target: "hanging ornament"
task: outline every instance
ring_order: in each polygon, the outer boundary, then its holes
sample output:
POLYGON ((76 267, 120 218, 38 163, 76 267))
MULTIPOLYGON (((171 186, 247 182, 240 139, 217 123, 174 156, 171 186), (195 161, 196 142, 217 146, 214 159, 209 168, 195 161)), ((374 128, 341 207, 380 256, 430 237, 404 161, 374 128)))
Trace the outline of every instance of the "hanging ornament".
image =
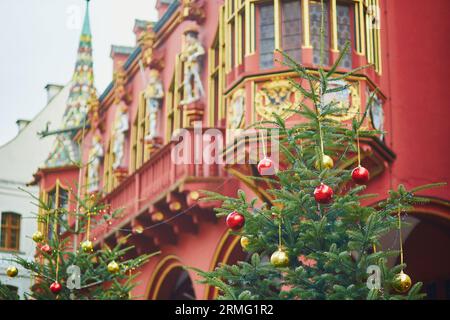
POLYGON ((14 266, 10 266, 6 269, 6 273, 8 277, 13 278, 17 276, 18 274, 18 269, 14 266))
POLYGON ((60 283, 56 281, 54 282, 50 285, 50 290, 53 292, 51 293, 58 294, 62 289, 62 287, 60 283))
POLYGON ((273 174, 273 162, 270 158, 266 157, 265 157, 258 163, 257 168, 260 175, 268 175, 273 174))
POLYGON ((315 168, 318 170, 325 169, 332 169, 334 165, 334 161, 333 160, 330 156, 323 154, 322 159, 322 166, 320 166, 320 158, 316 160, 315 164, 315 168))
POLYGON ((93 251, 93 244, 90 240, 86 240, 82 242, 81 245, 83 252, 88 253, 92 253, 93 251))
POLYGON ((51 255, 53 250, 52 249, 50 246, 51 245, 45 244, 39 247, 39 249, 43 252, 49 255, 51 255))
POLYGON ((406 293, 410 288, 412 283, 410 277, 402 271, 401 272, 395 275, 392 282, 392 286, 396 292, 400 293, 406 293))
POLYGON ((399 207, 398 209, 397 215, 398 219, 399 238, 400 254, 400 264, 402 265, 402 269, 401 272, 395 275, 392 282, 392 286, 394 290, 400 293, 405 293, 410 289, 411 285, 411 279, 408 275, 403 272, 404 259, 403 244, 402 228, 401 221, 401 210, 399 207))
POLYGON ((289 258, 287 253, 283 248, 279 248, 278 250, 274 252, 271 256, 270 261, 272 265, 278 268, 287 267, 289 264, 289 258))
POLYGON ((114 261, 113 261, 109 263, 107 267, 108 272, 112 274, 116 274, 120 271, 120 267, 118 263, 114 261))
POLYGON ((246 249, 248 246, 250 242, 249 238, 245 236, 242 236, 240 240, 241 247, 244 249, 246 249))
POLYGON ((334 193, 331 187, 322 183, 321 182, 320 186, 316 187, 314 191, 314 197, 317 203, 326 204, 331 202, 334 193))
POLYGON ((369 171, 365 168, 361 166, 359 166, 352 170, 351 176, 353 181, 358 184, 366 184, 369 180, 369 171))
POLYGON ((34 242, 39 243, 43 241, 44 237, 42 233, 43 232, 37 231, 33 234, 32 238, 34 242))
POLYGON ((245 217, 241 214, 235 211, 234 211, 228 215, 226 219, 226 223, 228 227, 234 231, 236 231, 240 229, 244 226, 245 222, 245 217))

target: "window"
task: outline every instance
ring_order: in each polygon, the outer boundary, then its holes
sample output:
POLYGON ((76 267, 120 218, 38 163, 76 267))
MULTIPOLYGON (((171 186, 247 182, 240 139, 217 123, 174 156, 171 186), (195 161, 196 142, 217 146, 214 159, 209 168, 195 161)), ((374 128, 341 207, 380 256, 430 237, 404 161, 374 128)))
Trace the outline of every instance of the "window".
POLYGON ((219 30, 217 31, 215 39, 209 53, 209 93, 209 125, 213 127, 217 126, 222 118, 224 118, 223 101, 223 85, 225 82, 223 66, 224 68, 224 45, 222 27, 219 24, 219 30))
POLYGON ((167 142, 168 144, 171 140, 173 132, 178 129, 183 127, 183 113, 179 106, 182 97, 183 91, 182 81, 180 77, 182 74, 182 65, 178 55, 176 58, 176 68, 174 76, 170 85, 167 93, 166 106, 167 117, 166 136, 167 142))
POLYGON ((260 68, 265 69, 272 68, 274 64, 275 34, 274 11, 274 4, 266 4, 259 7, 259 50, 260 68))
POLYGON ((1 215, 1 219, 0 242, 0 249, 13 250, 18 251, 20 242, 20 223, 21 217, 19 214, 7 212, 3 212, 1 215))
MULTIPOLYGON (((312 49, 312 64, 320 65, 322 8, 321 1, 317 0, 252 0, 248 1, 234 0, 225 0, 225 28, 226 71, 230 72, 233 67, 240 65, 245 54, 252 55, 258 46, 259 64, 260 69, 269 69, 274 67, 274 50, 279 49, 283 50, 295 60, 301 62, 302 54, 302 48, 312 49)), ((348 41, 352 44, 342 60, 340 67, 352 69, 352 54, 353 50, 362 55, 366 55, 369 62, 374 64, 377 72, 381 72, 379 18, 379 0, 324 0, 324 44, 323 65, 328 66, 334 61, 330 59, 336 57, 348 41)))
MULTIPOLYGON (((60 185, 59 181, 57 181, 55 188, 47 193, 47 202, 48 206, 52 209, 64 209, 68 210, 69 206, 69 194, 67 190, 60 185)), ((67 212, 60 215, 59 214, 58 219, 62 219, 62 222, 56 224, 56 217, 48 216, 46 223, 48 224, 46 232, 49 240, 53 238, 55 231, 62 235, 66 230, 65 224, 67 225, 68 221, 67 219, 68 217, 67 212)))
MULTIPOLYGON (((310 1, 309 7, 310 13, 310 38, 311 44, 313 48, 313 63, 320 66, 321 58, 321 41, 322 7, 320 1, 310 1)), ((323 15, 324 23, 323 47, 324 49, 322 65, 329 65, 330 36, 329 19, 329 12, 327 2, 324 2, 324 17, 323 15)))
MULTIPOLYGON (((337 4, 337 29, 338 45, 338 49, 342 52, 347 42, 351 42, 351 10, 349 6, 344 4, 337 4)), ((352 48, 353 47, 349 46, 348 50, 343 58, 340 66, 344 68, 351 69, 352 67, 352 48)))
POLYGON ((113 190, 114 186, 114 181, 113 166, 114 160, 113 147, 114 141, 113 136, 111 136, 107 150, 104 160, 104 169, 103 184, 103 188, 106 192, 110 192, 113 190))
POLYGON ((366 54, 368 62, 374 64, 375 69, 377 73, 381 73, 382 67, 381 61, 380 32, 380 17, 379 0, 370 0, 365 2, 364 13, 365 11, 366 31, 367 44, 366 47, 366 54))
POLYGON ((146 151, 144 140, 148 132, 149 128, 149 119, 148 110, 145 99, 144 92, 141 92, 139 98, 139 103, 136 118, 133 124, 131 131, 131 151, 130 172, 133 172, 142 166, 143 163, 149 159, 149 155, 146 151))
POLYGON ((301 2, 297 0, 293 1, 282 1, 282 26, 281 30, 282 34, 282 47, 285 52, 291 56, 295 61, 300 62, 301 60, 302 32, 301 7, 301 2))
POLYGON ((227 71, 230 71, 234 67, 243 63, 245 54, 248 50, 247 37, 247 25, 246 25, 248 9, 246 9, 246 0, 226 0, 225 5, 225 12, 227 35, 227 42, 231 44, 228 48, 227 55, 227 71))

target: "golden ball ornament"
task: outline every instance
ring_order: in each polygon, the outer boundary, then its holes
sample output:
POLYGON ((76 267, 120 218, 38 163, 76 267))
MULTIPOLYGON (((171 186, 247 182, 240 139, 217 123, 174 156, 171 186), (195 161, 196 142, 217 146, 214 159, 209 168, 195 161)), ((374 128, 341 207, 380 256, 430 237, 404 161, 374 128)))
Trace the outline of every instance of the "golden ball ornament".
POLYGON ((321 169, 320 163, 320 159, 317 159, 315 163, 315 168, 318 170, 325 169, 325 168, 329 169, 333 168, 334 164, 334 163, 333 159, 329 156, 327 155, 323 155, 322 158, 322 167, 321 169))
POLYGON ((37 231, 33 234, 32 238, 34 242, 38 243, 43 241, 44 237, 44 236, 41 231, 37 231))
POLYGON ((10 266, 6 269, 6 273, 8 277, 13 278, 17 276, 18 274, 18 269, 14 266, 10 266))
POLYGON ((84 252, 87 253, 92 253, 93 251, 93 244, 90 240, 86 240, 81 243, 81 247, 84 252))
POLYGON ((242 236, 240 240, 241 247, 244 249, 246 249, 248 246, 250 242, 250 239, 248 237, 244 236, 242 236))
POLYGON ((289 264, 289 258, 287 252, 280 248, 271 255, 270 261, 272 265, 278 268, 287 267, 289 264))
POLYGON ((118 263, 114 261, 113 261, 109 263, 107 267, 108 272, 112 274, 116 274, 120 271, 120 267, 118 263))
POLYGON ((392 282, 392 286, 396 292, 400 293, 405 293, 411 288, 412 282, 410 277, 402 271, 401 272, 395 275, 392 282))

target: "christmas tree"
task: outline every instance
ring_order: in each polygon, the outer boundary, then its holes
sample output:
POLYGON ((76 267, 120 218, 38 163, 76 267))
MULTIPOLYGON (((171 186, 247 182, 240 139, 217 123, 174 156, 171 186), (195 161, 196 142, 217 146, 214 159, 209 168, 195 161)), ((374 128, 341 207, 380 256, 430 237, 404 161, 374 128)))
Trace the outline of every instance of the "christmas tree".
MULTIPOLYGON (((132 257, 130 253, 134 246, 126 246, 127 237, 121 239, 115 247, 111 248, 105 245, 95 250, 89 235, 90 229, 100 224, 110 223, 121 213, 123 209, 111 211, 108 205, 102 203, 99 194, 91 194, 79 198, 79 193, 75 196, 77 210, 70 211, 66 208, 56 207, 51 201, 47 203, 35 197, 41 213, 36 217, 41 228, 31 236, 36 245, 36 252, 35 259, 31 261, 18 256, 13 259, 6 272, 9 277, 16 277, 18 273, 18 265, 29 271, 35 281, 30 292, 25 294, 25 299, 49 300, 120 300, 132 298, 130 293, 136 284, 134 280, 137 275, 135 270, 155 254, 132 257), (77 217, 78 223, 70 226, 67 216, 77 217), (84 239, 78 246, 77 239, 84 239)), ((0 284, 0 299, 11 300, 20 298, 4 285, 0 284)))
MULTIPOLYGON (((201 282, 214 286, 220 291, 219 299, 393 299, 419 299, 425 297, 421 292, 421 283, 412 284, 410 277, 404 272, 406 265, 403 260, 401 229, 403 224, 401 214, 412 209, 415 203, 422 203, 427 200, 416 195, 417 192, 437 185, 422 186, 408 191, 402 186, 388 192, 387 200, 374 206, 363 206, 360 202, 373 196, 364 193, 369 177, 369 171, 361 165, 359 138, 370 138, 383 133, 365 128, 364 123, 376 92, 369 98, 365 109, 357 112, 350 123, 336 120, 339 116, 348 112, 347 107, 328 96, 348 90, 349 84, 338 85, 363 68, 358 68, 344 74, 335 72, 349 48, 348 43, 334 65, 327 70, 321 67, 314 73, 295 62, 286 54, 279 52, 283 58, 281 62, 296 72, 306 87, 291 79, 291 85, 307 99, 290 112, 300 115, 305 121, 290 126, 281 118, 274 114, 274 121, 265 121, 253 125, 258 128, 279 133, 282 168, 274 176, 249 177, 258 181, 266 181, 276 187, 267 191, 273 199, 257 207, 257 199, 248 199, 244 191, 239 191, 236 198, 205 191, 207 201, 222 201, 222 207, 216 209, 218 217, 226 217, 226 223, 233 233, 241 237, 241 246, 251 255, 250 262, 241 261, 234 265, 221 265, 211 272, 195 269, 202 278, 201 282), (382 250, 381 238, 392 230, 399 233, 400 251, 382 250), (387 262, 389 257, 396 257, 400 254, 400 264, 390 267, 387 262), (357 154, 357 163, 351 160, 357 154)), ((263 173, 274 165, 270 158, 264 157, 258 165, 259 172, 263 173)))

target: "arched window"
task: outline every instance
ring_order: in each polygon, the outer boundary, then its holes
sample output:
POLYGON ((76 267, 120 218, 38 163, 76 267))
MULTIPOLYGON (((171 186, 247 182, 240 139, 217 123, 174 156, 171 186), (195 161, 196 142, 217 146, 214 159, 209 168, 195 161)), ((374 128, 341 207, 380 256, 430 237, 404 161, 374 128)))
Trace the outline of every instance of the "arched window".
POLYGON ((19 214, 10 212, 1 212, 1 219, 0 242, 0 248, 6 250, 10 250, 19 251, 20 245, 20 227, 21 217, 19 214))

